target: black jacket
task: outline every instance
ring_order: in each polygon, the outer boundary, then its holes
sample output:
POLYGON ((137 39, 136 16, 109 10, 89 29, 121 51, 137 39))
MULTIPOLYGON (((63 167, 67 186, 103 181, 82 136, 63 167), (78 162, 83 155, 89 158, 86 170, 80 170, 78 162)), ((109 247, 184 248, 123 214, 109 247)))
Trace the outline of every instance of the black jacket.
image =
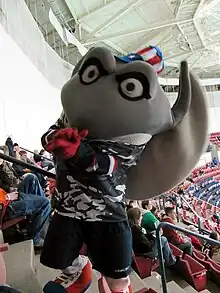
POLYGON ((146 254, 150 252, 152 252, 153 247, 155 243, 155 238, 150 234, 146 234, 144 233, 142 228, 139 226, 131 224, 131 228, 133 240, 133 250, 136 255, 141 254, 146 254))

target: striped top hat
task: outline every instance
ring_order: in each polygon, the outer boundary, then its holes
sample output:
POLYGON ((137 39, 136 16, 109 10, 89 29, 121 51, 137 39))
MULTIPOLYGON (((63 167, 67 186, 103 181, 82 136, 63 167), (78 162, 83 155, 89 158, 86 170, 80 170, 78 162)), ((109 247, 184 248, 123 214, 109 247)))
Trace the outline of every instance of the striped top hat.
POLYGON ((148 63, 152 65, 157 73, 158 74, 159 74, 163 71, 164 67, 164 60, 163 55, 161 51, 158 47, 154 46, 150 46, 141 50, 136 52, 137 53, 132 53, 128 55, 120 57, 116 57, 119 59, 124 62, 129 63, 135 61, 143 61, 148 63))

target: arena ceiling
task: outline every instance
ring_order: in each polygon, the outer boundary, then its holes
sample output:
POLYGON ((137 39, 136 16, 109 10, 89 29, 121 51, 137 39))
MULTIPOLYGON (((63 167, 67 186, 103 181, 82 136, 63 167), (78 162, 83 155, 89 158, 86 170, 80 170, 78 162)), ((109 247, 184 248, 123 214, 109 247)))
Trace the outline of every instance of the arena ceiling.
POLYGON ((220 0, 25 0, 31 12, 43 34, 46 40, 62 58, 75 65, 81 56, 76 46, 70 44, 66 45, 62 40, 49 19, 49 10, 51 9, 59 21, 62 26, 67 28, 78 40, 82 44, 87 48, 94 46, 107 46, 115 54, 122 55, 133 52, 149 45, 156 45, 160 47, 164 55, 165 59, 166 68, 164 73, 165 77, 176 77, 178 73, 179 64, 181 60, 186 59, 191 69, 201 78, 205 78, 220 77, 220 0))

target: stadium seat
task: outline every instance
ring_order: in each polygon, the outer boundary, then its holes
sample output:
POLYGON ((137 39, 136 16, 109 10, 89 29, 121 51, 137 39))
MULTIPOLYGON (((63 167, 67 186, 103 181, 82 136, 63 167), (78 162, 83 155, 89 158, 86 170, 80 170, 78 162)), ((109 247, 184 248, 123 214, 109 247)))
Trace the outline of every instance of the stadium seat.
POLYGON ((181 250, 177 247, 171 243, 169 243, 170 249, 171 249, 174 256, 177 256, 181 258, 183 254, 183 251, 181 250))
POLYGON ((141 279, 151 276, 151 272, 155 270, 159 267, 159 262, 157 259, 153 259, 146 257, 148 256, 140 255, 136 255, 133 253, 132 267, 137 274, 138 274, 141 279))
POLYGON ((210 268, 209 272, 211 280, 216 284, 219 286, 220 286, 220 264, 219 264, 216 262, 212 260, 210 263, 210 268))
POLYGON ((207 256, 203 253, 195 249, 193 251, 193 258, 198 262, 204 266, 208 271, 210 266, 209 260, 208 262, 206 259, 207 256))
POLYGON ((10 220, 6 220, 4 219, 5 217, 6 212, 7 208, 7 205, 0 204, 0 230, 4 231, 5 230, 12 226, 13 226, 19 223, 25 219, 27 218, 24 216, 18 217, 10 220))
POLYGON ((180 275, 192 286, 199 292, 206 289, 207 283, 207 271, 205 267, 188 255, 184 255, 184 258, 180 260, 178 264, 177 269, 178 270, 180 275))

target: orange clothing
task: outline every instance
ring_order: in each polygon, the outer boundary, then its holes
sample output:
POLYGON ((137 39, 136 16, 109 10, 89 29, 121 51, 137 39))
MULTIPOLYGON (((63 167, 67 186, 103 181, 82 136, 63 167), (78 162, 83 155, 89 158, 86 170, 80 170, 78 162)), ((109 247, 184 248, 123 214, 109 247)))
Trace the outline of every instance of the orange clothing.
POLYGON ((7 194, 4 190, 0 188, 0 203, 1 203, 5 204, 7 201, 7 194))

